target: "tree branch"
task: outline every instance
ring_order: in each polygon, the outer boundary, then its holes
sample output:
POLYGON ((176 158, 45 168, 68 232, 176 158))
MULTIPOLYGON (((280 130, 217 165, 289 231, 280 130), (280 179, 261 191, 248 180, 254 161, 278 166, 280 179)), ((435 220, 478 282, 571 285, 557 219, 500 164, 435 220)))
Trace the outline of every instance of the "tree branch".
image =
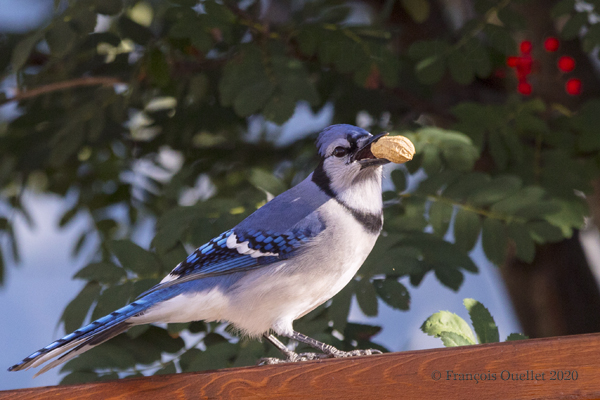
POLYGON ((0 106, 13 101, 18 101, 29 98, 56 91, 64 90, 76 87, 98 85, 109 86, 121 83, 125 83, 120 79, 115 77, 101 76, 96 76, 94 77, 84 77, 71 80, 52 83, 24 91, 17 91, 16 95, 10 98, 0 100, 0 106))

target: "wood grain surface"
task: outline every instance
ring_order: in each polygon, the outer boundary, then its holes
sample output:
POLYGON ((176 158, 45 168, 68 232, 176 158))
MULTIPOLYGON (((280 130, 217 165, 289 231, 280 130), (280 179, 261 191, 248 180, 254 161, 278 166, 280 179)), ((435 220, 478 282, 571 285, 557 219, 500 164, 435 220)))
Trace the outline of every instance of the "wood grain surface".
POLYGON ((216 371, 156 376, 97 383, 4 391, 0 392, 0 400, 49 399, 215 399, 221 398, 240 399, 447 399, 600 399, 600 334, 581 335, 442 349, 412 351, 346 359, 337 359, 270 366, 235 368, 216 371))

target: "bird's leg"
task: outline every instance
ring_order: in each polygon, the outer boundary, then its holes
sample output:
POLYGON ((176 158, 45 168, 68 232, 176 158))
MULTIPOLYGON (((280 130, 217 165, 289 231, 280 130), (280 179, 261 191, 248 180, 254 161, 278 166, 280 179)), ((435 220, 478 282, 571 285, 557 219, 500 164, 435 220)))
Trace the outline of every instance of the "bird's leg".
POLYGON ((286 359, 292 362, 298 357, 297 353, 294 352, 290 350, 280 341, 274 336, 272 334, 264 333, 263 336, 266 339, 271 343, 280 351, 285 355, 286 359))
POLYGON ((289 336, 289 338, 306 344, 321 351, 326 354, 330 357, 338 358, 378 354, 382 354, 381 350, 372 349, 345 351, 340 350, 331 345, 318 341, 303 334, 295 331, 289 336))
POLYGON ((281 342, 271 334, 265 333, 263 336, 283 353, 287 359, 269 358, 263 358, 259 360, 258 365, 274 364, 292 362, 306 361, 327 358, 340 358, 356 356, 360 356, 378 354, 382 354, 381 350, 372 349, 345 351, 340 350, 331 345, 318 341, 294 330, 291 335, 284 335, 292 339, 304 343, 323 352, 323 354, 317 353, 296 353, 290 350, 281 342))
POLYGON ((260 365, 275 364, 293 362, 306 361, 318 359, 322 358, 326 358, 327 356, 323 354, 309 353, 303 353, 299 354, 290 350, 280 341, 274 336, 272 334, 264 333, 263 337, 271 343, 280 351, 285 355, 286 359, 281 359, 270 357, 260 359, 257 364, 260 365))

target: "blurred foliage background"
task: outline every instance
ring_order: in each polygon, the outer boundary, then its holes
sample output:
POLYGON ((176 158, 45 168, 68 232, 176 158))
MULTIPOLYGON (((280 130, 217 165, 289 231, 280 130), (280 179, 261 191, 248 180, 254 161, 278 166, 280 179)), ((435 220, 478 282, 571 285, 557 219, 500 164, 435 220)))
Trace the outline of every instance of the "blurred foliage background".
MULTIPOLYGON (((415 159, 390 174, 395 190, 385 191, 385 231, 357 277, 337 296, 296 323, 297 330, 344 349, 382 347, 369 341, 382 328, 347 322, 353 296, 366 316, 378 315, 378 299, 398 310, 409 309, 410 292, 398 279, 407 275, 415 288, 429 272, 450 289, 459 290, 465 273, 479 270, 468 254, 480 237, 487 258, 500 268, 526 336, 537 337, 600 331, 600 294, 577 236, 586 221, 598 225, 600 213, 597 189, 600 157, 600 69, 596 48, 600 44, 599 1, 484 0, 214 1, 55 0, 53 16, 41 27, 26 34, 6 34, 0 37, 0 71, 5 91, 0 94, 0 104, 17 104, 18 115, 0 123, 1 269, 20 260, 12 220, 29 216, 21 198, 26 190, 73 196, 76 200, 59 222, 62 227, 83 213, 93 221, 73 245, 74 256, 89 242, 97 244, 89 263, 74 276, 88 283, 65 309, 61 321, 68 332, 127 303, 159 280, 193 249, 236 224, 271 198, 304 179, 318 163, 314 145, 315 132, 306 131, 290 139, 282 137, 280 126, 296 113, 331 110, 333 123, 356 123, 376 133, 383 130, 411 137, 418 151, 415 159), (131 238, 151 220, 156 232, 148 250, 135 244, 131 238), (560 56, 572 57, 577 67, 569 72, 556 67, 560 56), (559 50, 547 51, 546 38, 558 37, 559 50), (524 59, 514 70, 506 65, 510 56, 524 59), (582 88, 567 87, 569 79, 577 79, 582 88)), ((197 322, 137 327, 64 365, 64 383, 251 365, 261 356, 276 355, 275 349, 256 341, 238 340, 224 324, 197 322)))

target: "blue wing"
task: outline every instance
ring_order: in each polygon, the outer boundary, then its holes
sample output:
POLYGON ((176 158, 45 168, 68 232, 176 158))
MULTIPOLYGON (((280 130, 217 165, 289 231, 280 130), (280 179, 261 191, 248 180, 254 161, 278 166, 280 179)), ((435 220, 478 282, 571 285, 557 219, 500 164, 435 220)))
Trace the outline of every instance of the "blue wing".
POLYGON ((270 230, 263 231, 251 229, 245 230, 238 227, 223 233, 197 249, 192 253, 171 272, 165 280, 141 295, 141 297, 160 289, 192 280, 244 271, 262 267, 269 264, 287 259, 307 244, 320 232, 313 229, 303 228, 293 229, 283 233, 270 230))

